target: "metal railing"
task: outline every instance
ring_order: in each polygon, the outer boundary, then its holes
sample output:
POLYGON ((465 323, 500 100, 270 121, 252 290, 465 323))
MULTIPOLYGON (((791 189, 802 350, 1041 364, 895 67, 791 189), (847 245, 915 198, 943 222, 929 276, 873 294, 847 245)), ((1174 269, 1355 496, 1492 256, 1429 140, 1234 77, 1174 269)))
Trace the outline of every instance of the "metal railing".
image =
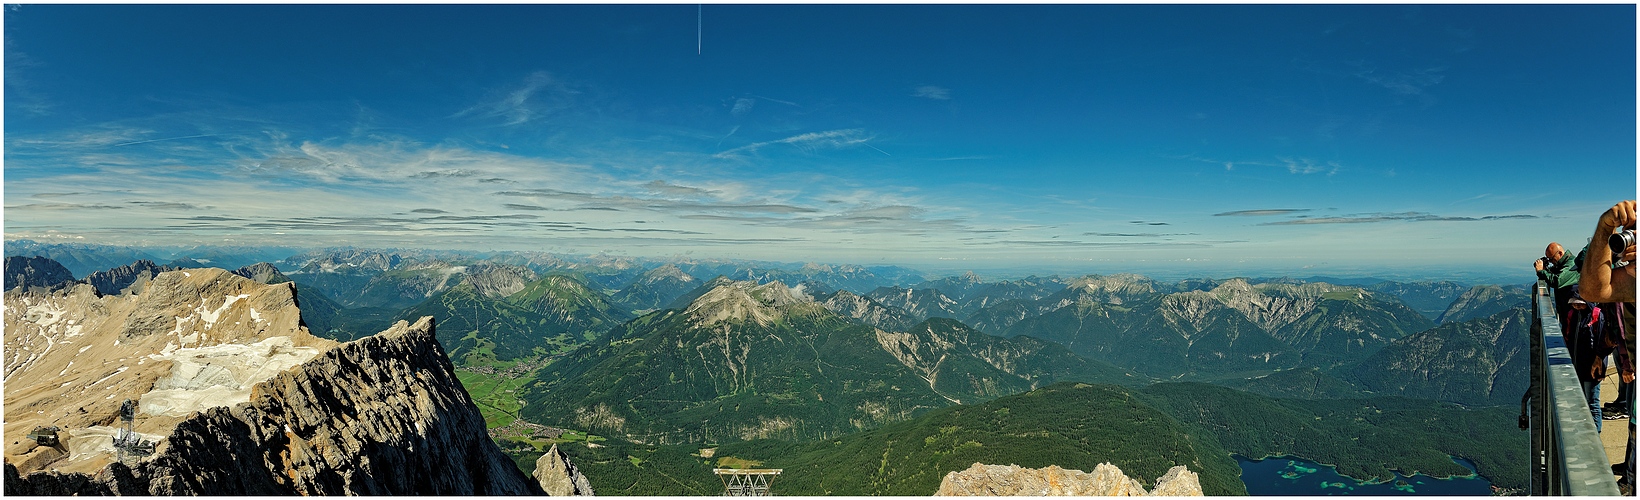
POLYGON ((1616 496, 1619 491, 1607 456, 1568 352, 1555 309, 1554 290, 1542 280, 1533 288, 1533 317, 1530 334, 1531 384, 1529 391, 1529 430, 1531 438, 1531 458, 1528 493, 1534 495, 1616 496))

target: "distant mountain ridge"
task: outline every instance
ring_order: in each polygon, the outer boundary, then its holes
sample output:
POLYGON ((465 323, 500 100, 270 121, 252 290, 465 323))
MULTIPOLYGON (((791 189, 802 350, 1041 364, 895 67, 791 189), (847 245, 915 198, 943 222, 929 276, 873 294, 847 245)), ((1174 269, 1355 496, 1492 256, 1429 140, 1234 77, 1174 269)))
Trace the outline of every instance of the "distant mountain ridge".
POLYGON ((471 358, 507 361, 529 356, 544 355, 578 346, 630 318, 630 313, 608 302, 603 294, 570 276, 554 274, 522 285, 515 282, 523 276, 517 269, 507 270, 494 269, 494 273, 468 275, 461 283, 437 293, 432 297, 399 313, 400 318, 431 316, 441 320, 440 341, 447 346, 452 359, 467 362, 471 358))
POLYGON ((935 289, 909 289, 898 287, 879 287, 864 296, 884 305, 896 308, 909 314, 919 321, 935 317, 956 318, 964 316, 958 309, 956 301, 935 289))
POLYGON ((1526 307, 1516 307, 1482 318, 1448 323, 1397 340, 1340 375, 1346 379, 1373 392, 1454 402, 1469 405, 1516 405, 1528 387, 1529 355, 1527 349, 1532 315, 1526 307))
POLYGON ((48 289, 75 281, 73 274, 59 263, 46 257, 32 257, 12 256, 5 259, 4 268, 5 272, 4 283, 4 290, 10 290, 16 288, 43 288, 48 289))
POLYGON ((535 421, 595 430, 645 442, 817 437, 870 428, 960 401, 977 401, 1025 390, 1057 380, 1084 378, 1105 383, 1141 380, 1104 363, 1083 359, 1056 345, 1028 339, 1006 339, 985 335, 949 319, 930 320, 901 333, 881 330, 845 318, 778 282, 760 283, 717 278, 683 298, 688 304, 650 313, 614 328, 608 335, 573 352, 537 375, 540 381, 527 392, 524 416, 535 421))
POLYGON ((1465 321, 1489 316, 1512 308, 1529 306, 1531 300, 1528 288, 1524 285, 1479 285, 1469 289, 1459 296, 1439 317, 1437 321, 1442 324, 1465 321))
POLYGON ((94 272, 123 266, 139 260, 153 261, 157 258, 136 248, 118 246, 58 243, 43 243, 30 240, 6 240, 4 244, 6 256, 37 256, 49 258, 63 266, 76 276, 84 276, 94 272))
POLYGON ((616 292, 611 298, 613 302, 621 305, 629 310, 654 310, 665 306, 702 284, 699 279, 683 271, 674 264, 667 264, 647 271, 625 287, 616 292))
POLYGON ((971 319, 981 325, 1011 324, 1002 332, 1007 336, 1030 335, 1058 342, 1085 356, 1103 360, 1161 378, 1193 373, 1200 376, 1248 371, 1273 371, 1305 364, 1327 368, 1361 359, 1395 339, 1433 326, 1432 322, 1393 298, 1355 288, 1319 283, 1296 284, 1280 283, 1253 284, 1239 278, 1215 283, 1208 291, 1185 282, 1170 289, 1138 275, 1080 277, 1064 290, 1034 304, 1004 303, 1005 311, 983 310, 971 319))

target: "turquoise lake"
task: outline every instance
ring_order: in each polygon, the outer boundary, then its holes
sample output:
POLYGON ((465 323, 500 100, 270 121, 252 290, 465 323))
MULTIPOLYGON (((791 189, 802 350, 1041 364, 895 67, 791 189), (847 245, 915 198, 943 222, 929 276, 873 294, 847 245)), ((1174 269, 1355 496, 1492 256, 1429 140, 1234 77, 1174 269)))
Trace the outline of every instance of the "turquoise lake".
MULTIPOLYGON (((1477 474, 1466 477, 1439 479, 1419 474, 1408 477, 1397 474, 1393 480, 1381 483, 1366 483, 1338 474, 1335 468, 1296 457, 1278 456, 1256 461, 1236 454, 1236 459, 1242 470, 1241 477, 1250 495, 1371 495, 1378 496, 1401 495, 1437 495, 1446 496, 1491 495, 1490 482, 1477 474)), ((1454 461, 1474 472, 1476 467, 1468 460, 1454 457, 1454 461)))

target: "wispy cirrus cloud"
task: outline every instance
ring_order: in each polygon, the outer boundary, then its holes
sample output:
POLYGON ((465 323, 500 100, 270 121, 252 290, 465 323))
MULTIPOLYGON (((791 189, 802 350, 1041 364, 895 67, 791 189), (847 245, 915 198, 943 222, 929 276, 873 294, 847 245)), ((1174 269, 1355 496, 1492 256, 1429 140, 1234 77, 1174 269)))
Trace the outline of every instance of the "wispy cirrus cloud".
POLYGON ((1213 214, 1214 217, 1225 216, 1264 216, 1287 215, 1311 211, 1311 209, 1258 209, 1254 210, 1245 210, 1224 212, 1213 214))
POLYGON ((860 129, 840 129, 821 132, 814 132, 797 135, 771 141, 758 142, 737 147, 712 155, 717 158, 733 158, 739 155, 753 153, 762 148, 773 145, 789 145, 807 151, 822 148, 843 148, 856 145, 869 145, 865 143, 873 138, 860 129))
POLYGON ((951 100, 951 93, 949 89, 937 86, 929 85, 916 87, 911 95, 917 97, 938 100, 951 100))
POLYGON ((1086 232, 1081 234, 1085 236, 1106 237, 1139 238, 1158 238, 1178 236, 1194 236, 1198 233, 1123 233, 1101 232, 1086 232))
POLYGON ((1290 173, 1297 174, 1311 174, 1325 172, 1329 175, 1335 174, 1343 167, 1338 163, 1333 161, 1319 162, 1306 158, 1284 158, 1279 158, 1290 173))
MULTIPOLYGON (((7 94, 6 105, 10 108, 22 110, 36 116, 51 115, 58 105, 45 95, 34 81, 33 76, 34 71, 41 67, 41 63, 24 52, 17 50, 14 41, 8 37, 5 41, 4 58, 4 86, 7 94)), ((17 11, 16 6, 11 6, 11 11, 17 11)))
POLYGON ((756 99, 746 98, 736 98, 731 109, 731 114, 738 117, 747 114, 752 110, 756 103, 756 99))
POLYGON ((1465 216, 1444 216, 1421 212, 1401 212, 1397 213, 1379 213, 1357 214, 1333 217, 1300 218, 1283 221, 1269 222, 1258 224, 1262 226, 1327 224, 1351 224, 1397 222, 1473 222, 1518 219, 1535 219, 1540 217, 1535 215, 1521 214, 1499 215, 1490 215, 1477 217, 1465 216))
POLYGON ((719 191, 675 184, 660 180, 654 180, 644 184, 643 187, 654 193, 666 195, 694 197, 710 197, 722 192, 719 191))
MULTIPOLYGON (((638 197, 626 195, 603 195, 580 192, 571 192, 542 188, 540 189, 497 191, 491 194, 501 196, 564 200, 582 204, 579 208, 600 208, 638 210, 646 210, 667 213, 712 212, 737 212, 779 214, 812 213, 820 211, 814 208, 781 203, 760 202, 732 203, 638 197)), ((545 206, 529 209, 547 209, 545 206)))
POLYGON ((1442 73, 1447 69, 1445 66, 1404 71, 1382 72, 1362 61, 1355 64, 1357 68, 1353 75, 1371 84, 1385 88, 1397 94, 1411 96, 1423 96, 1426 88, 1442 83, 1445 77, 1442 73))
POLYGON ((8 147, 21 149, 27 152, 37 149, 47 149, 56 151, 69 150, 92 150, 146 142, 155 131, 144 128, 114 125, 106 125, 86 130, 70 132, 53 136, 31 136, 8 138, 8 147))
POLYGON ((517 125, 526 123, 539 118, 545 114, 565 106, 569 98, 577 92, 561 84, 550 74, 544 71, 535 71, 526 77, 521 86, 499 93, 491 98, 455 113, 454 117, 500 118, 504 121, 504 125, 517 125))
POLYGON ((1275 161, 1261 160, 1225 160, 1209 158, 1191 154, 1171 157, 1173 158, 1190 160, 1222 166, 1226 171, 1232 171, 1240 167, 1263 167, 1282 168, 1293 174, 1303 175, 1321 173, 1332 175, 1344 170, 1344 166, 1336 161, 1324 161, 1307 158, 1277 157, 1275 161))

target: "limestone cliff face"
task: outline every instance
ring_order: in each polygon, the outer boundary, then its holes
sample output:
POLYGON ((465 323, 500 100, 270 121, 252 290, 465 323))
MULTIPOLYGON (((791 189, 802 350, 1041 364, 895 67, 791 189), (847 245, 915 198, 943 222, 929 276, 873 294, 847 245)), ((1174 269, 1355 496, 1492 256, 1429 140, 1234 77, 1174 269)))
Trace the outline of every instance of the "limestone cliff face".
POLYGON ((1077 470, 1067 470, 1055 465, 1040 469, 1023 468, 1016 465, 1002 466, 976 463, 967 470, 948 473, 942 481, 936 496, 1203 496, 1197 475, 1183 466, 1175 466, 1155 482, 1154 491, 1148 491, 1137 481, 1126 476, 1115 466, 1109 463, 1101 463, 1090 473, 1077 470))
POLYGON ((91 479, 47 471, 18 477, 20 491, 37 491, 47 484, 78 484, 78 492, 167 495, 268 495, 407 494, 474 495, 540 494, 540 487, 515 466, 486 435, 482 416, 454 377, 454 370, 435 338, 431 318, 423 318, 414 325, 401 322, 388 331, 336 347, 299 366, 255 385, 249 402, 196 412, 176 425, 156 454, 129 468, 116 464, 91 479))
POLYGON ((149 479, 148 493, 225 495, 254 494, 399 494, 484 495, 536 493, 533 483, 486 437, 483 418, 455 378, 453 367, 435 339, 431 318, 423 318, 414 325, 401 322, 388 331, 337 347, 302 365, 255 386, 251 401, 231 408, 218 407, 182 422, 168 440, 170 447, 135 472, 149 479))
POLYGON ((102 297, 89 284, 53 294, 6 293, 6 492, 46 494, 194 494, 198 495, 345 494, 540 494, 539 483, 523 473, 487 436, 482 418, 436 338, 431 317, 343 345, 310 336, 299 324, 293 285, 266 285, 214 268, 161 273, 135 293, 102 297), (115 463, 110 439, 122 399, 138 401, 135 430, 157 445, 152 455, 115 463), (38 424, 62 427, 59 446, 42 446, 23 435, 38 424))

